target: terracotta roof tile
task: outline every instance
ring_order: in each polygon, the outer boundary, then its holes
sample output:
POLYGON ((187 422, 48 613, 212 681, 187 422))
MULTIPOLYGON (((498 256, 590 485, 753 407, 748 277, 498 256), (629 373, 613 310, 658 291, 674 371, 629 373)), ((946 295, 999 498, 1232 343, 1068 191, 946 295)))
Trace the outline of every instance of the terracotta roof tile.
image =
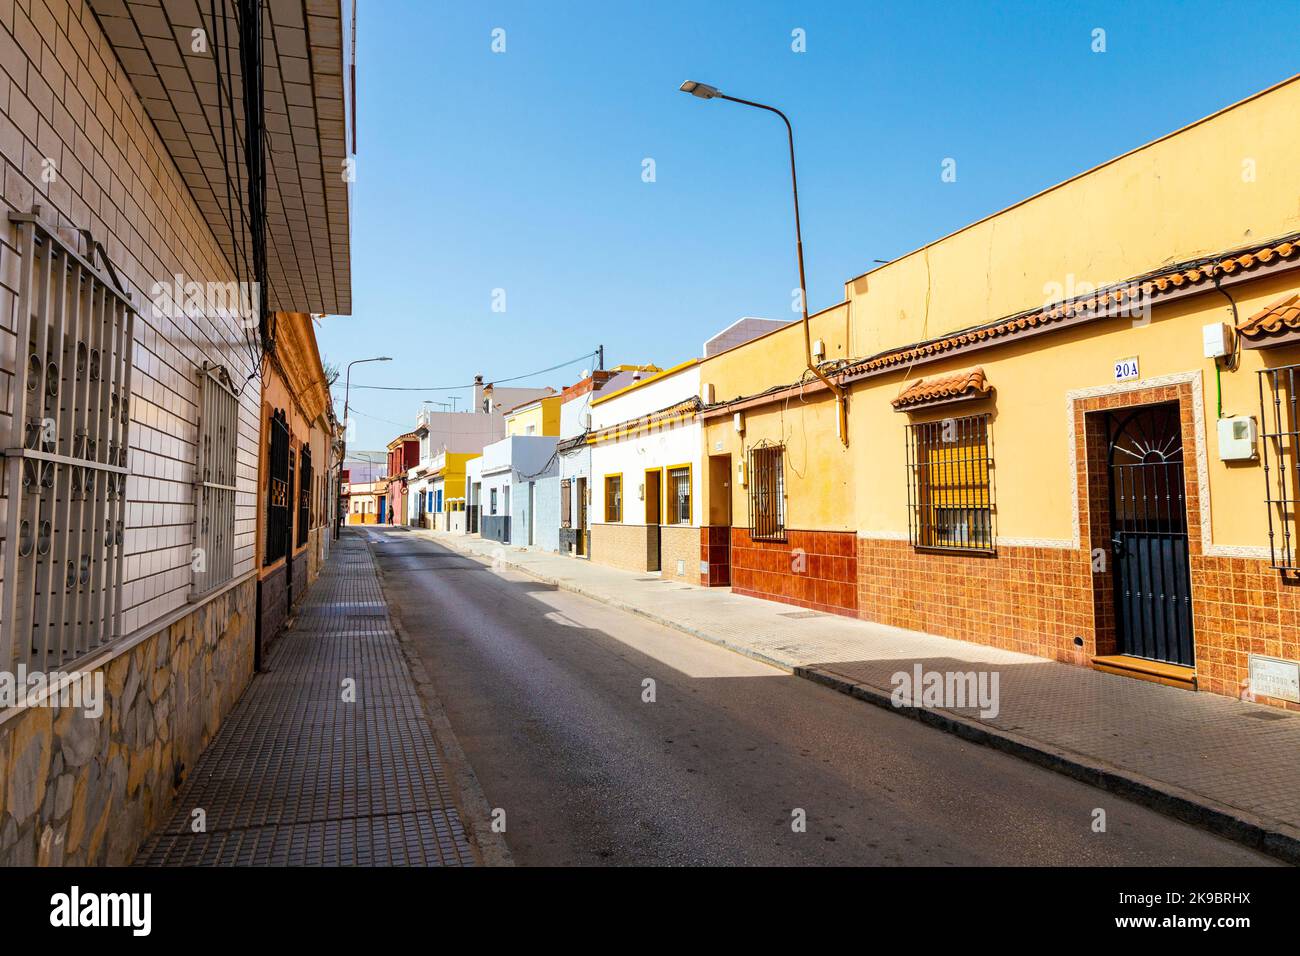
POLYGON ((898 410, 947 401, 985 396, 991 392, 991 385, 987 382, 983 368, 979 367, 945 375, 918 380, 907 387, 892 402, 893 407, 898 410))
POLYGON ((1237 331, 1246 339, 1257 340, 1272 335, 1300 331, 1300 293, 1294 293, 1286 296, 1254 315, 1238 324, 1237 331))
POLYGON ((851 374, 877 371, 909 364, 922 357, 942 354, 960 346, 1007 336, 1074 317, 1092 310, 1103 310, 1132 298, 1211 281, 1216 274, 1229 275, 1280 259, 1289 259, 1300 253, 1300 245, 1295 239, 1267 244, 1242 252, 1226 254, 1195 266, 1178 265, 1158 274, 1140 278, 1095 293, 1086 300, 1063 302, 1024 314, 1006 318, 972 329, 966 329, 935 341, 908 346, 849 364, 843 371, 851 374))

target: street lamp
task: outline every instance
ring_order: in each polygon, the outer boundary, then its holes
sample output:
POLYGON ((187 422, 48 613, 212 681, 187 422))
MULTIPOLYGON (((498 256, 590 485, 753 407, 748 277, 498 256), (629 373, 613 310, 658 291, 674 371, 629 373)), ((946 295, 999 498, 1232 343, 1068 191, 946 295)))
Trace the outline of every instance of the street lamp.
MULTIPOLYGON (((341 475, 346 458, 347 438, 347 430, 350 426, 349 416, 350 388, 350 373, 353 365, 371 362, 383 362, 392 361, 391 357, 383 356, 359 360, 355 360, 347 365, 345 379, 344 434, 342 452, 339 468, 339 478, 341 484, 341 475)), ((336 522, 335 533, 335 539, 338 540, 343 519, 341 512, 336 522)))
POLYGON ((681 84, 680 91, 704 100, 721 99, 771 112, 781 118, 787 128, 796 232, 796 246, 807 366, 835 396, 837 407, 837 429, 842 443, 848 445, 846 413, 846 395, 843 388, 823 373, 813 360, 809 319, 799 206, 792 125, 786 115, 775 107, 727 95, 710 85, 688 80, 681 84))

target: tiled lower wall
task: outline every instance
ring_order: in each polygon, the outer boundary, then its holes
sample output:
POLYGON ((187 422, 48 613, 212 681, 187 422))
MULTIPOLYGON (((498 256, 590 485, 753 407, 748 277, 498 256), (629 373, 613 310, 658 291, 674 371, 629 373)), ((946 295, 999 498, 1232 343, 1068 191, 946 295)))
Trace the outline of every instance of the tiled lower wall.
MULTIPOLYGON (((1283 575, 1261 560, 1193 555, 1191 561, 1192 591, 1197 681, 1201 689, 1232 696, 1242 696, 1249 678, 1248 657, 1251 653, 1300 662, 1300 577, 1283 575)), ((1300 711, 1300 704, 1267 700, 1293 710, 1300 711)))
POLYGON ((731 582, 730 573, 730 542, 731 528, 727 526, 708 526, 700 528, 700 548, 701 584, 711 587, 729 586, 731 582))
MULTIPOLYGON (((1115 652, 1107 620, 1095 610, 1110 605, 1109 579, 1099 575, 1094 585, 1090 553, 1076 549, 1001 546, 993 557, 919 552, 904 540, 858 539, 859 615, 864 619, 1087 666, 1095 654, 1115 652)), ((1300 582, 1273 571, 1263 560, 1193 555, 1191 559, 1195 668, 1198 689, 1234 697, 1247 696, 1249 675, 1248 656, 1253 653, 1293 661, 1300 660, 1300 582)), ((1259 702, 1300 711, 1296 703, 1262 698, 1259 702)))
POLYGON ((660 527, 662 576, 667 579, 677 580, 692 584, 699 584, 701 579, 699 555, 700 547, 700 528, 690 525, 667 525, 660 527))
POLYGON ((614 523, 602 523, 591 526, 591 557, 594 562, 633 571, 645 571, 649 568, 650 528, 645 525, 614 523))
POLYGON ((1092 598, 1090 568, 1081 551, 1065 548, 1000 547, 996 556, 920 552, 906 541, 862 538, 857 540, 858 606, 863 619, 1085 665, 1095 652, 1092 643, 1092 598), (1076 636, 1084 640, 1082 648, 1074 644, 1076 636))
POLYGON ((79 708, 28 707, 0 723, 0 865, 121 865, 129 863, 141 841, 167 816, 181 783, 242 693, 252 675, 256 584, 251 578, 102 665, 104 698, 102 715, 92 718, 79 708))
POLYGON ((780 601, 815 610, 856 617, 858 608, 858 560, 853 532, 788 530, 786 542, 752 541, 749 528, 731 528, 730 581, 734 593, 780 601))

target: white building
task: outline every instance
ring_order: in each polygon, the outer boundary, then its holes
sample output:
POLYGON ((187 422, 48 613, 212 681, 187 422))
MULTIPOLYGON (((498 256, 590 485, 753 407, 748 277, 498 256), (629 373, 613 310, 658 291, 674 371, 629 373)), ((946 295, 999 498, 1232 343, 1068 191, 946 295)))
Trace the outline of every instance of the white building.
POLYGON ((558 542, 552 543, 548 535, 540 536, 537 522, 538 486, 542 480, 557 477, 556 450, 558 436, 511 435, 486 447, 476 470, 482 489, 476 492, 480 506, 479 529, 482 537, 508 544, 523 546, 538 544, 550 550, 558 550, 558 542))
POLYGON ((665 577, 699 583, 701 549, 699 503, 702 479, 697 466, 701 455, 700 392, 699 359, 694 359, 614 390, 606 391, 591 400, 591 431, 587 438, 591 449, 591 557, 598 562, 637 571, 661 571, 665 577))
POLYGON ((560 421, 560 442, 558 447, 559 475, 558 545, 561 553, 585 557, 590 555, 590 526, 591 450, 587 440, 591 425, 591 401, 599 395, 613 392, 662 370, 654 365, 635 366, 622 365, 610 370, 597 370, 561 392, 560 421))

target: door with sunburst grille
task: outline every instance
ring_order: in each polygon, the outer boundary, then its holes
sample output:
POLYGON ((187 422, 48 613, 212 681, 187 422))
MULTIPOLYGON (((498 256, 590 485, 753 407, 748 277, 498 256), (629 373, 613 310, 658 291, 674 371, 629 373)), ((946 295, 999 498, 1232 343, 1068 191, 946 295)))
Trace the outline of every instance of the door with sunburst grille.
POLYGON ((1178 403, 1166 403, 1108 414, 1112 541, 1117 640, 1119 653, 1190 667, 1194 665, 1188 539, 1182 431, 1178 403))

